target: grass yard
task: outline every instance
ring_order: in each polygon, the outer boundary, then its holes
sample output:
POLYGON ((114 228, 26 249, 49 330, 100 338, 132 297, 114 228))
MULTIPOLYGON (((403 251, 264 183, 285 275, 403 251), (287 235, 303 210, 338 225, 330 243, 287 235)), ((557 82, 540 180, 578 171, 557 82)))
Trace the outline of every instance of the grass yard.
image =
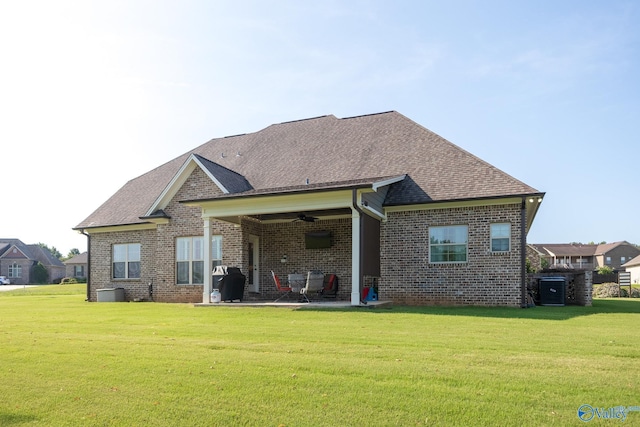
MULTIPOLYGON (((417 308, 317 310, 276 308, 200 307, 184 304, 134 303, 85 303, 84 285, 53 285, 0 293, 0 426, 306 426, 423 425, 504 426, 585 425, 577 416, 577 409, 585 403, 597 408, 640 406, 640 299, 595 300, 593 307, 538 307, 530 309, 483 308, 417 308)), ((619 425, 619 420, 594 418, 588 425, 619 425)), ((640 412, 629 412, 625 425, 640 425, 640 412)))

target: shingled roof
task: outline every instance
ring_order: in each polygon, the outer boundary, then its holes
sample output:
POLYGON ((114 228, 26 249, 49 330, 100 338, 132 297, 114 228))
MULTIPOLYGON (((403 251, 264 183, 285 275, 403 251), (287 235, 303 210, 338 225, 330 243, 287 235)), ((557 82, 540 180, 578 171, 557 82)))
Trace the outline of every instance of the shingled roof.
POLYGON ((332 115, 276 124, 254 133, 214 139, 130 181, 87 218, 74 228, 78 229, 114 225, 145 223, 144 216, 191 155, 195 154, 212 174, 231 184, 229 190, 233 194, 260 194, 309 185, 309 190, 333 183, 365 182, 374 178, 407 175, 401 182, 392 185, 385 200, 385 205, 399 205, 467 199, 486 198, 538 194, 536 190, 464 150, 395 111, 340 119, 332 115))

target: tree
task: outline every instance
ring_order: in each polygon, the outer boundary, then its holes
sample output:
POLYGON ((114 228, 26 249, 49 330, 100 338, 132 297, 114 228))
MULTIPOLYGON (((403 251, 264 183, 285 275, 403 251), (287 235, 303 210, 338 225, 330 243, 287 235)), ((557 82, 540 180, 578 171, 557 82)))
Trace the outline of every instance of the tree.
POLYGON ((66 257, 61 257, 60 259, 61 261, 65 261, 74 257, 75 256, 80 254, 80 253, 79 249, 75 248, 72 248, 66 257))
POLYGON ((53 245, 50 249, 47 244, 42 243, 38 243, 37 245, 51 252, 56 258, 61 259, 62 257, 62 255, 53 245))
POLYGON ((42 263, 38 262, 34 267, 33 265, 32 275, 34 283, 42 284, 47 283, 48 279, 48 273, 46 269, 42 263))

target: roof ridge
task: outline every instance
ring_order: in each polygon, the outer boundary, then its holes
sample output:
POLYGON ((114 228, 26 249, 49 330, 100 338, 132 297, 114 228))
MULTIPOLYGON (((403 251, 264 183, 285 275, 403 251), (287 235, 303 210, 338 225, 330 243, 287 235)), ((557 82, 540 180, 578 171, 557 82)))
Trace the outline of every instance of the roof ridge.
POLYGON ((314 120, 322 118, 331 117, 331 116, 336 117, 331 114, 327 114, 329 115, 322 115, 314 117, 300 119, 288 121, 277 123, 277 125, 294 123, 298 122, 314 120))
POLYGON ((345 117, 341 118, 341 120, 345 120, 373 116, 386 114, 393 113, 399 113, 395 110, 387 110, 389 111, 384 111, 382 112, 365 114, 352 116, 345 117))

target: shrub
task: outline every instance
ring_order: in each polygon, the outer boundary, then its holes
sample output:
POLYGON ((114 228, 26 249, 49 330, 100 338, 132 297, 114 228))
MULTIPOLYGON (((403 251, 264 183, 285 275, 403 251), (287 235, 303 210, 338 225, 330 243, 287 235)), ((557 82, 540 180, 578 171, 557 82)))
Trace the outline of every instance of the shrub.
POLYGON ((597 270, 598 274, 603 275, 612 274, 614 271, 612 267, 608 266, 599 266, 597 270))
POLYGON ((632 288, 630 297, 633 298, 640 298, 640 289, 636 288, 632 288))
POLYGON ((594 288, 593 293, 593 297, 600 298, 608 298, 622 296, 627 296, 628 292, 624 289, 621 289, 617 283, 604 283, 594 288))

